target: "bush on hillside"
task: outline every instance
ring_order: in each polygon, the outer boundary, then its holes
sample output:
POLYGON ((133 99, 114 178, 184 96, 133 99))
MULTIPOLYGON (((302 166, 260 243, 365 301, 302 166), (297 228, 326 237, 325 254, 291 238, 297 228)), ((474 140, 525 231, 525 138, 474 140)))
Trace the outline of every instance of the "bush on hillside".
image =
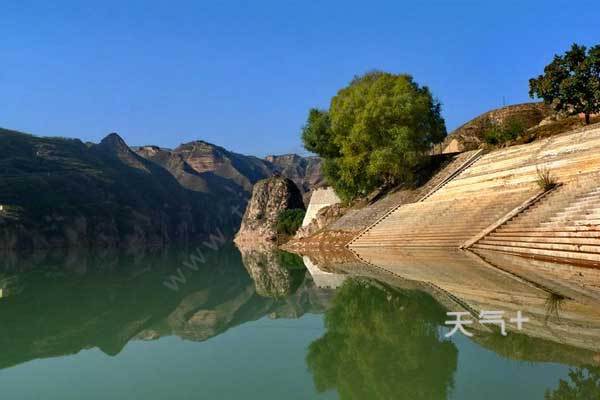
POLYGON ((305 210, 301 209, 291 209, 282 211, 278 216, 276 226, 277 233, 283 235, 287 235, 291 236, 295 234, 302 224, 305 214, 305 210))
POLYGON ((500 145, 517 139, 525 130, 525 125, 519 118, 510 118, 501 124, 500 124, 489 121, 486 129, 485 129, 483 138, 486 143, 492 145, 500 145))

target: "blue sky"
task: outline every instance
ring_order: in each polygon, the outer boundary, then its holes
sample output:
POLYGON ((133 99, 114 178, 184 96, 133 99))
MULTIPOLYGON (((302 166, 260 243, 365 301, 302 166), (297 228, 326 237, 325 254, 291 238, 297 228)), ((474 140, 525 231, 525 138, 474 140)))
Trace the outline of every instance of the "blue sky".
POLYGON ((187 141, 202 139, 242 153, 261 155, 302 151, 299 133, 310 107, 327 107, 332 96, 356 75, 373 69, 412 74, 419 83, 429 86, 443 104, 443 112, 449 131, 486 110, 509 104, 528 101, 528 79, 540 73, 555 53, 563 52, 574 42, 589 45, 600 44, 600 2, 504 1, 500 2, 304 1, 88 1, 0 1, 0 126, 40 135, 74 137, 96 142, 112 130, 121 134, 130 145, 155 144, 170 148, 187 141))

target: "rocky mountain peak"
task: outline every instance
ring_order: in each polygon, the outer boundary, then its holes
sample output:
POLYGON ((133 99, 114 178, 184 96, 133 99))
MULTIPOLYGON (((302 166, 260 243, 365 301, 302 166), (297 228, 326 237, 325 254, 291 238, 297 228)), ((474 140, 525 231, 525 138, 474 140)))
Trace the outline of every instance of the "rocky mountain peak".
POLYGON ((108 135, 98 144, 92 147, 93 149, 99 152, 104 156, 108 156, 110 158, 115 158, 119 160, 123 163, 131 167, 143 170, 148 171, 144 163, 145 160, 133 151, 130 148, 124 140, 118 134, 113 132, 108 135))
POLYGON ((99 146, 103 148, 108 149, 120 151, 130 151, 128 146, 121 136, 114 132, 109 134, 100 142, 99 146))

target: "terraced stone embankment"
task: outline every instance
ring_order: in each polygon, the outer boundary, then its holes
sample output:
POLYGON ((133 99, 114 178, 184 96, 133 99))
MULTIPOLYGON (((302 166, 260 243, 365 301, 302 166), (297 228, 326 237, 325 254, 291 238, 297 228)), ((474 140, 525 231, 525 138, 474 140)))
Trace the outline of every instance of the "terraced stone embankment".
POLYGON ((600 191, 598 187, 600 172, 600 125, 596 124, 585 128, 528 144, 497 150, 486 154, 423 201, 402 205, 369 227, 349 243, 349 248, 372 247, 461 247, 466 243, 476 248, 545 257, 600 262, 600 191), (533 204, 527 203, 544 191, 538 183, 539 172, 545 170, 562 186, 533 204), (503 219, 516 210, 520 211, 504 223, 503 219), (489 232, 485 231, 499 222, 503 223, 489 232), (469 242, 479 237, 474 244, 469 242))

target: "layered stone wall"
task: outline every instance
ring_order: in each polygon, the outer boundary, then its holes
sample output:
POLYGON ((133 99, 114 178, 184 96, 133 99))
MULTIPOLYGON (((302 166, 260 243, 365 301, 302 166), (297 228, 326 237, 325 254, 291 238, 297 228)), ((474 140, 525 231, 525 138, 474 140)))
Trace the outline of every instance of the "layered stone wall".
POLYGON ((340 198, 336 194, 332 187, 328 187, 326 188, 320 188, 313 191, 311 196, 309 205, 306 212, 302 225, 304 227, 308 225, 316 216, 319 211, 325 207, 340 203, 341 202, 340 198))

